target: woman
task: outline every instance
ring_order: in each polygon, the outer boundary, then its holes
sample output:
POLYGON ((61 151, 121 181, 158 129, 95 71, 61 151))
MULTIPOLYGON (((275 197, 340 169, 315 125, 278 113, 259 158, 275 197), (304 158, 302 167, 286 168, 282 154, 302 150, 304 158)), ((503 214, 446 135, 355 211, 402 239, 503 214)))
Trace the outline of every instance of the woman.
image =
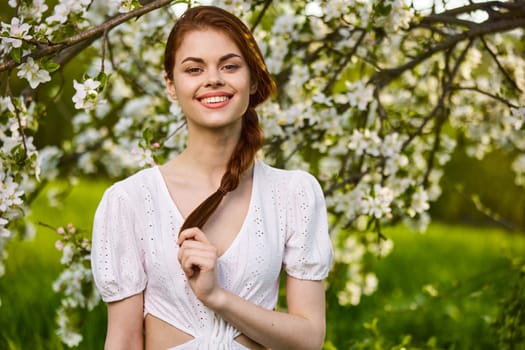
POLYGON ((302 171, 288 171, 272 168, 254 159, 263 142, 255 107, 267 99, 275 88, 258 47, 250 31, 238 18, 216 7, 205 6, 188 9, 177 22, 169 35, 165 55, 165 76, 168 93, 179 102, 187 120, 188 132, 187 149, 164 165, 143 170, 106 190, 96 213, 93 234, 92 266, 96 283, 108 308, 107 349, 164 349, 317 349, 322 347, 325 331, 325 305, 323 281, 330 268, 332 252, 327 230, 326 210, 320 186, 312 176, 302 171), (275 311, 282 265, 286 272, 287 313, 275 311))

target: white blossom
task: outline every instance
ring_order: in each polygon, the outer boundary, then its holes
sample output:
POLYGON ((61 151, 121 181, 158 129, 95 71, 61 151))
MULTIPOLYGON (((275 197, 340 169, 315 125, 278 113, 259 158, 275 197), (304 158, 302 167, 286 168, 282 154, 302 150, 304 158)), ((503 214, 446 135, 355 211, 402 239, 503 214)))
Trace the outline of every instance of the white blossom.
POLYGON ((388 158, 394 157, 398 155, 398 154, 401 149, 403 143, 401 138, 399 134, 395 132, 390 134, 386 135, 381 145, 381 148, 380 153, 384 156, 388 158))
POLYGON ((115 125, 113 129, 116 136, 117 135, 118 136, 123 134, 127 131, 129 131, 132 126, 134 122, 133 118, 127 117, 126 115, 122 117, 121 117, 115 125))
POLYGON ((246 19, 245 17, 249 16, 250 12, 251 6, 250 2, 245 1, 241 0, 219 0, 215 2, 217 6, 219 6, 225 9, 234 14, 242 19, 246 19))
POLYGON ((514 130, 520 130, 525 123, 525 107, 522 107, 518 108, 511 108, 511 115, 505 118, 505 122, 509 124, 514 130))
MULTIPOLYGON (((71 347, 75 347, 79 345, 82 341, 83 340, 83 336, 79 333, 71 329, 64 329, 60 328, 57 330, 57 334, 61 337, 60 338, 67 346, 71 347)), ((68 317, 65 314, 64 317, 68 317)))
POLYGON ((428 195, 426 191, 420 187, 419 186, 414 193, 411 198, 411 204, 409 209, 408 210, 408 214, 412 217, 413 217, 417 214, 421 214, 429 209, 430 206, 428 202, 428 195))
POLYGON ((309 21, 311 32, 312 30, 313 39, 318 40, 324 38, 326 34, 330 32, 330 29, 326 24, 321 18, 313 17, 311 17, 309 21))
POLYGON ((348 3, 344 0, 329 0, 331 1, 327 1, 324 5, 325 5, 323 9, 325 20, 329 21, 330 20, 336 18, 338 18, 347 12, 348 12, 348 3))
POLYGON ((355 236, 351 235, 345 241, 343 247, 339 248, 338 246, 334 251, 334 257, 335 261, 347 264, 351 264, 359 262, 363 257, 366 252, 365 247, 357 240, 355 236))
POLYGON ((46 146, 38 152, 38 173, 43 175, 43 178, 51 180, 57 177, 59 173, 58 165, 63 152, 62 150, 55 146, 46 146))
POLYGON ((297 16, 293 14, 284 14, 280 16, 275 20, 275 21, 272 28, 272 32, 276 35, 286 34, 290 35, 294 33, 294 30, 295 24, 297 20, 297 16))
POLYGON ((96 173, 97 169, 96 165, 95 164, 96 159, 93 153, 83 153, 79 158, 77 162, 78 167, 83 170, 86 174, 92 174, 96 173))
POLYGON ((2 190, 0 193, 0 212, 4 212, 13 206, 20 205, 23 203, 21 196, 25 193, 19 189, 20 185, 13 180, 12 176, 0 173, 0 178, 1 182, 0 189, 2 190))
MULTIPOLYGON (((86 7, 93 1, 89 0, 60 0, 60 2, 54 7, 53 11, 53 15, 46 18, 46 23, 51 24, 64 24, 68 20, 70 13, 84 14, 86 7)), ((82 27, 86 23, 81 21, 76 24, 82 27)))
POLYGON ((23 40, 28 40, 32 39, 32 35, 29 34, 31 27, 28 23, 24 23, 21 19, 17 17, 13 17, 10 24, 2 23, 1 22, 2 30, 7 32, 8 37, 2 37, 1 40, 10 45, 14 48, 18 48, 22 46, 23 40))
MULTIPOLYGON (((48 7, 44 0, 32 0, 31 6, 27 7, 26 6, 22 7, 22 12, 24 16, 38 20, 40 20, 45 12, 47 11, 48 7)), ((37 31, 35 27, 35 32, 37 31)))
POLYGON ((366 194, 361 198, 360 207, 363 213, 374 217, 379 219, 390 216, 392 210, 390 206, 394 198, 394 195, 392 190, 386 187, 383 187, 377 184, 375 184, 373 188, 373 193, 366 194))
POLYGON ((366 110, 367 105, 372 101, 373 97, 373 86, 370 85, 366 86, 364 82, 359 81, 354 83, 346 82, 345 84, 348 90, 346 94, 340 94, 333 97, 335 101, 342 104, 347 103, 354 107, 356 107, 360 110, 366 110))
POLYGON ((275 74, 279 73, 282 68, 284 58, 288 52, 289 47, 288 44, 288 40, 282 37, 272 37, 269 42, 269 46, 271 49, 269 57, 266 58, 266 64, 269 72, 275 74))
POLYGON ((73 82, 76 92, 72 99, 75 104, 75 108, 80 109, 85 109, 87 110, 94 109, 96 106, 98 95, 98 89, 100 85, 100 82, 91 78, 87 78, 83 83, 80 83, 75 80, 73 82))
POLYGON ((377 233, 370 233, 370 237, 367 239, 372 243, 368 245, 368 250, 373 256, 380 257, 384 257, 389 255, 392 251, 394 247, 394 241, 391 239, 384 239, 378 240, 376 234, 377 233))
POLYGON ((51 80, 50 75, 48 71, 44 69, 40 69, 39 65, 34 61, 32 57, 29 57, 25 63, 21 64, 17 76, 18 76, 27 80, 32 88, 35 89, 40 83, 44 83, 51 80))
POLYGON ((423 213, 413 218, 407 217, 403 217, 403 222, 407 227, 416 232, 422 233, 426 232, 427 228, 430 223, 430 215, 426 212, 423 213))
POLYGON ((345 284, 345 288, 337 294, 339 305, 357 305, 360 303, 362 292, 361 287, 357 284, 351 281, 349 281, 345 284))
POLYGON ((91 117, 88 113, 84 112, 80 112, 74 116, 72 121, 74 132, 79 132, 84 129, 84 127, 89 125, 92 121, 91 117))
POLYGON ((139 167, 143 167, 147 165, 153 165, 155 164, 152 151, 149 149, 144 149, 139 147, 135 147, 130 151, 139 167))
MULTIPOLYGON (((67 244, 63 246, 62 252, 62 256, 61 261, 60 259, 61 264, 65 265, 71 263, 74 253, 74 247, 71 245, 73 244, 67 244)), ((58 291, 58 287, 54 287, 53 289, 58 291)))
POLYGON ((397 31, 402 28, 408 28, 409 24, 412 19, 413 15, 404 0, 387 0, 383 1, 384 5, 392 7, 391 8, 389 15, 377 20, 375 24, 384 26, 388 32, 393 32, 397 31))
POLYGON ((381 140, 377 134, 377 132, 366 129, 362 132, 356 129, 354 129, 348 144, 348 148, 354 151, 357 156, 359 156, 365 153, 374 156, 378 156, 380 153, 381 144, 381 140))
POLYGON ((11 99, 9 96, 5 96, 7 97, 0 97, 0 113, 4 112, 5 111, 15 112, 15 109, 11 99))
POLYGON ((55 6, 53 11, 53 15, 50 16, 46 18, 46 23, 51 24, 57 23, 62 24, 66 22, 71 11, 71 8, 70 8, 64 4, 60 3, 55 6))
POLYGON ((367 273, 364 280, 363 293, 363 294, 368 295, 370 295, 374 293, 377 289, 379 282, 375 274, 371 273, 367 273))
POLYGON ((134 9, 135 9, 134 1, 132 0, 110 0, 111 6, 118 8, 118 12, 121 13, 126 13, 134 9))

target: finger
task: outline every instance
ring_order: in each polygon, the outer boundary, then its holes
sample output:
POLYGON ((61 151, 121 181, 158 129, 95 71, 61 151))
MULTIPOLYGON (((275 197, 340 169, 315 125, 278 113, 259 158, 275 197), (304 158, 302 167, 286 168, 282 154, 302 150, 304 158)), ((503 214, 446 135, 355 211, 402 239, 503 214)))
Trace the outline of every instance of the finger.
POLYGON ((190 228, 185 230, 180 233, 178 238, 177 243, 179 246, 186 240, 194 240, 205 243, 209 243, 209 242, 204 233, 198 228, 190 228))
POLYGON ((213 260, 214 264, 217 259, 217 250, 212 247, 207 248, 209 249, 192 248, 184 247, 179 250, 178 259, 181 263, 187 259, 188 257, 192 257, 205 259, 209 259, 213 260))
POLYGON ((199 271, 210 271, 214 269, 215 265, 215 259, 211 256, 205 256, 190 255, 182 257, 180 262, 183 270, 187 277, 191 278, 195 272, 195 267, 199 271))
POLYGON ((218 256, 218 252, 217 250, 213 245, 195 241, 196 240, 188 240, 190 239, 183 241, 178 250, 178 254, 177 255, 179 259, 183 254, 187 254, 188 251, 205 251, 210 253, 215 256, 218 256))
POLYGON ((209 251, 213 251, 211 252, 218 250, 213 245, 209 243, 199 242, 194 240, 188 239, 181 244, 179 249, 187 250, 188 249, 199 249, 209 251))
POLYGON ((178 255, 178 260, 186 275, 189 279, 196 270, 210 270, 215 268, 217 257, 217 250, 211 245, 203 245, 200 243, 193 241, 185 241, 179 250, 178 255), (197 248, 187 246, 191 245, 197 245, 197 248))

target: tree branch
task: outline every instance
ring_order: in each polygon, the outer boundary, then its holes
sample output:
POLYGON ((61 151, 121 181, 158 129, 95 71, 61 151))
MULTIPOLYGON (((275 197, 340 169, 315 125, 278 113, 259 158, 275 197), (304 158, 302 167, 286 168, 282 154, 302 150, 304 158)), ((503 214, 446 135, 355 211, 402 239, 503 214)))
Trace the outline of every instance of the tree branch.
POLYGON ((251 32, 255 32, 254 31, 261 21, 272 2, 272 0, 265 0, 263 9, 260 11, 254 23, 250 28, 251 32))
POLYGON ((360 181, 363 177, 369 173, 370 169, 367 169, 367 170, 360 173, 357 173, 350 175, 341 181, 332 184, 328 189, 324 191, 324 196, 328 196, 332 195, 335 191, 347 185, 348 184, 354 184, 360 181))
POLYGON ((522 91, 514 80, 502 65, 497 56, 488 45, 486 41, 483 36, 480 38, 485 48, 489 53, 492 58, 502 73, 503 75, 515 89, 521 92, 522 91))
POLYGON ((514 104, 507 100, 501 97, 496 95, 480 89, 474 86, 462 86, 459 85, 451 87, 451 90, 468 90, 476 92, 489 97, 498 101, 506 105, 511 108, 519 108, 519 106, 514 104))
POLYGON ((437 16, 442 16, 446 17, 457 16, 463 14, 469 13, 480 10, 486 12, 491 18, 496 19, 508 15, 512 17, 521 16, 525 15, 525 4, 521 1, 512 2, 494 1, 489 1, 480 3, 475 3, 444 11, 437 16), (505 13, 499 12, 495 10, 499 8, 500 9, 504 9, 508 12, 505 13))
POLYGON ((481 24, 476 26, 469 30, 459 34, 451 36, 446 40, 437 44, 405 64, 395 68, 384 69, 376 73, 371 77, 370 82, 375 83, 378 87, 380 89, 387 85, 406 71, 412 69, 425 60, 439 52, 447 50, 453 47, 463 40, 474 39, 490 33, 494 33, 508 31, 513 29, 525 27, 525 12, 522 17, 496 21, 491 22, 487 21, 481 24))
POLYGON ((473 44, 474 40, 470 40, 468 44, 462 52, 451 72, 449 75, 449 79, 445 82, 444 78, 444 85, 439 100, 434 108, 429 115, 425 117, 422 123, 414 133, 410 134, 408 139, 403 142, 401 149, 405 149, 413 140, 417 135, 420 135, 427 123, 440 113, 445 107, 444 102, 446 97, 451 89, 455 75, 456 75, 458 70, 468 51, 473 44))
MULTIPOLYGON (((132 18, 138 17, 174 2, 174 0, 155 0, 142 7, 126 13, 117 15, 101 24, 76 35, 74 35, 61 42, 44 47, 22 57, 21 62, 10 60, 4 63, 0 64, 0 72, 12 69, 31 57, 36 59, 52 55, 65 50, 78 44, 86 42, 92 42, 108 31, 122 23, 127 21, 132 18)), ((75 50, 70 53, 80 52, 75 50)))
POLYGON ((429 15, 425 17, 421 20, 420 25, 426 27, 426 25, 434 23, 438 23, 443 24, 441 23, 451 24, 468 27, 468 28, 472 28, 474 26, 478 25, 478 23, 458 18, 453 16, 441 14, 437 14, 429 15))
POLYGON ((323 93, 328 94, 331 92, 333 86, 337 80, 339 75, 345 68, 357 51, 365 36, 367 32, 363 30, 351 51, 346 55, 342 63, 336 68, 329 81, 323 90, 323 93))

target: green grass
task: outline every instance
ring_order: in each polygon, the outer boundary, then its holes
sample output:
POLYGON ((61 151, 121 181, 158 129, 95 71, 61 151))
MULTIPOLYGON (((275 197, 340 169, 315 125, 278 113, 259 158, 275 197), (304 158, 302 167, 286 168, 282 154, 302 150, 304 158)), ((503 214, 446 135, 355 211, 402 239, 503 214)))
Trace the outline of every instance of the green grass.
POLYGON ((376 272, 379 280, 379 289, 374 295, 363 298, 359 306, 335 309, 328 316, 328 335, 342 349, 356 347, 361 342, 376 340, 387 348, 402 341, 403 336, 410 335, 412 348, 428 348, 427 341, 436 342, 440 349, 498 349, 491 324, 497 316, 501 299, 506 296, 511 283, 517 279, 517 271, 510 269, 510 257, 525 256, 525 237, 510 234, 495 228, 469 227, 432 224, 426 234, 412 233, 400 226, 386 230, 386 235, 394 241, 395 247, 392 253, 383 259, 371 259, 372 270, 376 272), (379 335, 368 331, 362 325, 371 322, 376 318, 379 335), (423 289, 428 284, 437 290, 437 296, 433 297, 423 289))
MULTIPOLYGON (((410 348, 431 348, 427 343, 431 338, 439 349, 494 349, 496 344, 491 323, 497 315, 499 303, 515 276, 510 271, 507 256, 525 256, 525 237, 506 233, 494 228, 465 227, 454 225, 432 224, 428 232, 422 235, 409 232, 402 227, 386 230, 385 234, 395 242, 394 252, 382 259, 370 258, 370 266, 379 277, 379 290, 371 296, 364 297, 358 307, 337 307, 333 295, 328 295, 327 336, 339 349, 360 348, 387 348, 400 343, 405 335, 411 335, 410 348), (438 292, 438 297, 432 297, 422 289, 426 285, 432 285, 438 292), (377 320, 377 333, 371 332, 362 325, 377 320)), ((55 311, 60 301, 50 287, 61 271, 60 254, 53 246, 57 238, 56 232, 38 225, 34 241, 13 241, 9 247, 9 257, 6 262, 6 275, 0 278, 0 349, 65 349, 55 334, 55 311)), ((79 228, 90 231, 95 208, 108 183, 96 182, 85 182, 76 187, 61 207, 49 207, 43 195, 34 202, 31 220, 56 227, 72 222, 79 228)), ((96 309, 84 315, 84 341, 78 349, 102 349, 106 325, 105 306, 101 303, 96 309)))
MULTIPOLYGON (((37 223, 41 222, 54 227, 64 226, 71 221, 77 228, 90 231, 95 209, 107 184, 100 182, 84 182, 81 187, 77 185, 60 207, 50 207, 44 194, 35 200, 30 219, 36 226, 37 232, 33 241, 12 241, 8 248, 9 256, 6 262, 6 273, 0 280, 0 349, 62 349, 66 347, 61 344, 56 334, 55 312, 61 301, 52 290, 52 284, 62 269, 60 262, 60 253, 54 246, 58 236, 56 232, 37 223)), ((106 319, 104 305, 100 304, 94 311, 86 314, 84 320, 84 341, 78 349, 101 349, 103 345, 106 319)), ((66 188, 64 183, 52 186, 61 189, 66 188)))

